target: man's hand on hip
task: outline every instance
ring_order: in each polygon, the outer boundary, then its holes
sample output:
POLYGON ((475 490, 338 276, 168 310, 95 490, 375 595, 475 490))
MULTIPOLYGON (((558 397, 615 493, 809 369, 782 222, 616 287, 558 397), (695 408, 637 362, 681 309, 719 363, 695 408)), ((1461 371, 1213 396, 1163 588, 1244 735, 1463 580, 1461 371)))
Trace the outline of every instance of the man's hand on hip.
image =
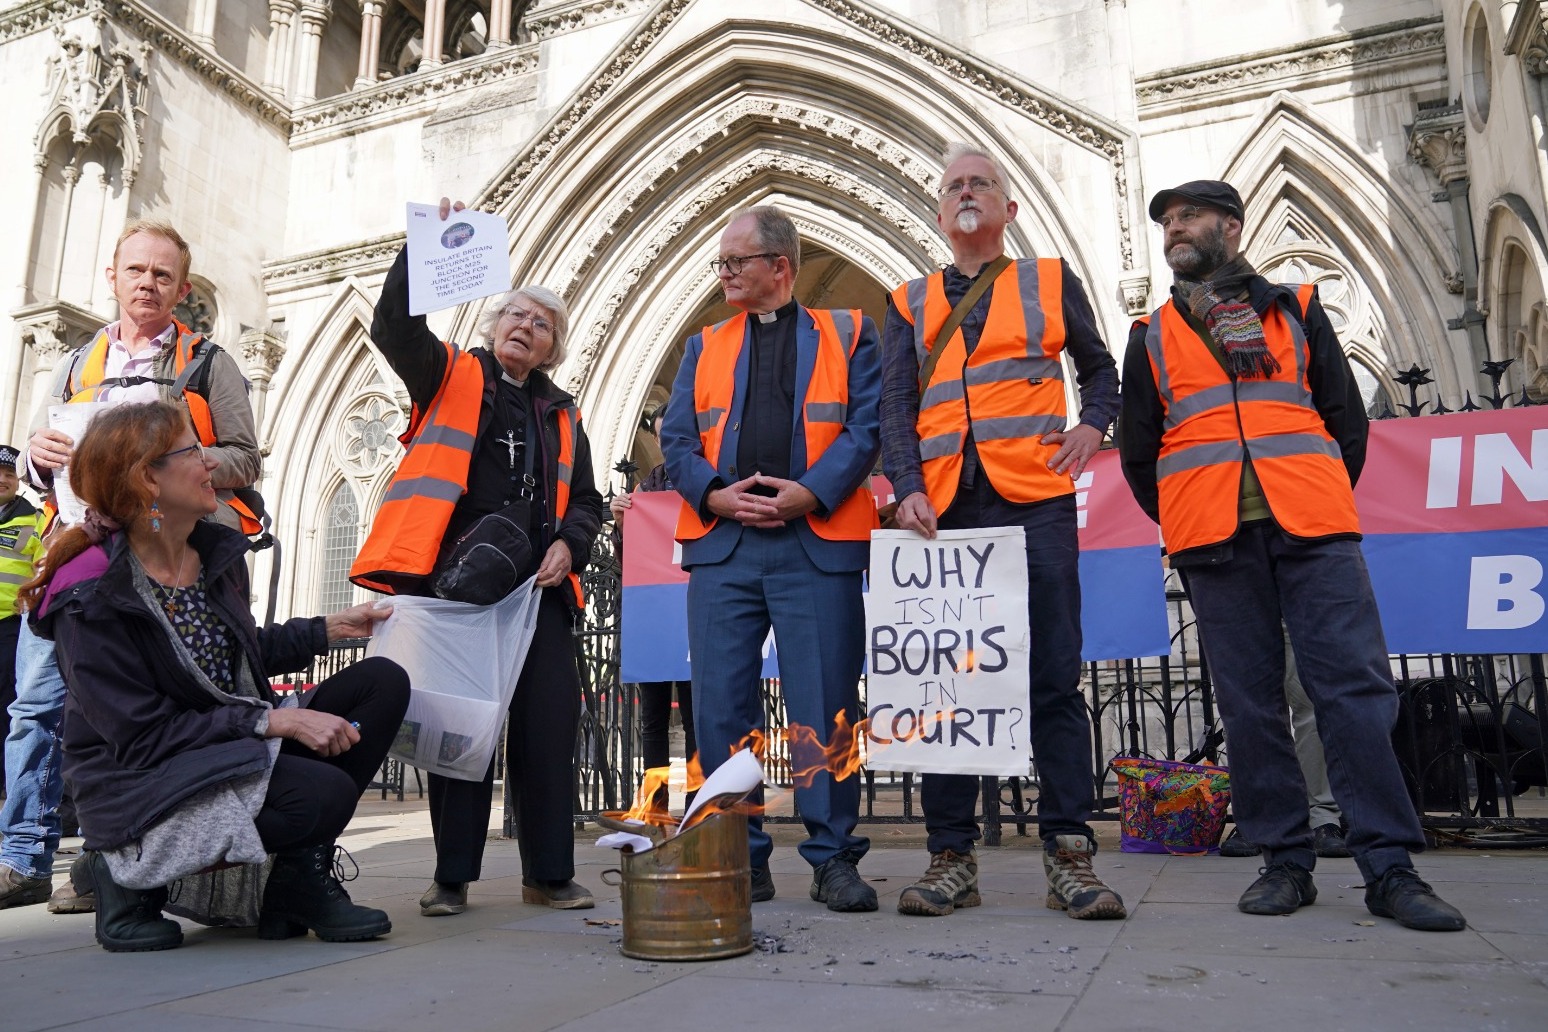
POLYGON ((1103 434, 1088 424, 1079 424, 1065 431, 1048 433, 1042 436, 1042 443, 1046 445, 1060 445, 1059 449, 1048 462, 1048 467, 1059 474, 1068 473, 1072 478, 1080 476, 1091 459, 1100 448, 1103 434))

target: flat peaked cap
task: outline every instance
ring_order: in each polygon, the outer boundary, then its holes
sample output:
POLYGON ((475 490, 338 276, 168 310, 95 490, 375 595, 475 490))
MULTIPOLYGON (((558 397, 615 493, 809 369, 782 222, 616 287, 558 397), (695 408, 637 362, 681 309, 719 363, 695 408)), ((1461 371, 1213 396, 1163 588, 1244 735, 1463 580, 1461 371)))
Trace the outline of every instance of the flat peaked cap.
POLYGON ((1221 210, 1244 220, 1244 206, 1239 193, 1234 187, 1224 181, 1197 180, 1185 183, 1174 188, 1162 190, 1153 197, 1149 204, 1148 211, 1151 220, 1159 220, 1173 200, 1181 199, 1221 210))

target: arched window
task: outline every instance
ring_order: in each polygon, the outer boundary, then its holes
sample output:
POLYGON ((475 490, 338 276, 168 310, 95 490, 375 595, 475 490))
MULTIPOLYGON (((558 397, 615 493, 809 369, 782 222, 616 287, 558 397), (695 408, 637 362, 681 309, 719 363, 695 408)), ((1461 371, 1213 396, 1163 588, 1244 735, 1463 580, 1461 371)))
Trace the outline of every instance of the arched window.
POLYGON ((319 612, 328 614, 353 604, 355 589, 347 577, 358 550, 359 506, 353 488, 344 480, 333 491, 324 510, 319 589, 319 612))

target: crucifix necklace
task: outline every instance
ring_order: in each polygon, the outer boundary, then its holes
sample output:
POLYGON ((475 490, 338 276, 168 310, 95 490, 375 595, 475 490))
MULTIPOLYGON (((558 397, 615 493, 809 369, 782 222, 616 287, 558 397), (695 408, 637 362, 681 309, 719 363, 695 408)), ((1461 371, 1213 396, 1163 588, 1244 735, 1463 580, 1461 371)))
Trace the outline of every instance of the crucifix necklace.
POLYGON ((510 469, 514 470, 516 467, 516 449, 519 444, 524 443, 516 439, 513 429, 508 429, 504 437, 499 439, 508 448, 509 464, 510 469))
POLYGON ((154 578, 150 578, 153 586, 157 589, 156 594, 160 596, 163 608, 170 619, 181 609, 181 598, 184 588, 180 583, 183 577, 189 550, 187 543, 185 542, 182 556, 179 563, 174 585, 170 587, 161 584, 154 578))

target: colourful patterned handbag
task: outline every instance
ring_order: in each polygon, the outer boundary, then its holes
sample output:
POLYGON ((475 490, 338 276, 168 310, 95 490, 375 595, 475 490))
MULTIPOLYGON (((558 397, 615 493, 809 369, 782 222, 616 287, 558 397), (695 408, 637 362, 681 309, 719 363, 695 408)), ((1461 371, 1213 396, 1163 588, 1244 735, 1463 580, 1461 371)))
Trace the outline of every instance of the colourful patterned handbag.
POLYGON ((1183 854, 1217 853, 1225 816, 1230 803, 1229 770, 1222 767, 1119 755, 1108 764, 1118 778, 1122 851, 1183 854))

